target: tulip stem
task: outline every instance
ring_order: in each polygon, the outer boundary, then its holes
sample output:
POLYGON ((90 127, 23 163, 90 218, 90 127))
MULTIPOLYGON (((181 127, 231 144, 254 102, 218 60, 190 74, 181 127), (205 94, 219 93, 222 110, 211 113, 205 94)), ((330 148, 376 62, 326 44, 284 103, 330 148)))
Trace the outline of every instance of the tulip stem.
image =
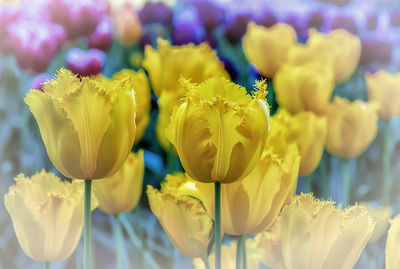
POLYGON ((206 269, 211 269, 210 263, 209 263, 208 259, 204 259, 203 261, 205 265, 206 269))
POLYGON ((350 160, 348 159, 343 159, 342 165, 343 173, 343 206, 346 207, 349 205, 350 193, 351 186, 350 177, 350 160))
POLYGON ((91 220, 91 194, 92 180, 88 179, 89 180, 84 180, 85 184, 84 201, 84 269, 92 269, 92 241, 91 220))
POLYGON ((390 167, 392 151, 391 144, 391 129, 390 120, 384 120, 384 131, 383 152, 382 162, 383 176, 382 197, 382 201, 384 205, 390 205, 391 180, 390 175, 390 167))
POLYGON ((244 269, 247 267, 246 258, 246 248, 245 243, 246 239, 246 235, 242 235, 237 238, 237 242, 236 261, 236 269, 244 269))
POLYGON ((44 269, 49 269, 50 267, 50 263, 48 262, 44 262, 44 269))
POLYGON ((117 269, 122 269, 122 265, 121 248, 122 233, 120 219, 118 214, 114 215, 114 230, 116 249, 116 259, 117 269))
POLYGON ((215 244, 215 269, 221 269, 221 184, 220 182, 216 182, 214 183, 215 187, 215 220, 214 224, 215 244))

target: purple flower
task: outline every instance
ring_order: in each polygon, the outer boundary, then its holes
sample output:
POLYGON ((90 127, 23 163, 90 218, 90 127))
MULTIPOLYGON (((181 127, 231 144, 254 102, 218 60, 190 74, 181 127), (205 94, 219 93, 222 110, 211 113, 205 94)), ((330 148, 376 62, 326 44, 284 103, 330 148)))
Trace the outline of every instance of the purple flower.
POLYGON ((105 54, 103 51, 96 49, 84 50, 77 48, 71 48, 67 53, 66 60, 68 67, 72 72, 81 76, 91 76, 99 74, 102 70, 104 63, 105 58, 105 54))
POLYGON ((207 34, 203 37, 202 42, 204 42, 208 44, 211 48, 215 49, 217 46, 217 41, 213 34, 214 33, 205 33, 207 34))
POLYGON ((40 22, 36 21, 34 22, 21 19, 10 24, 7 28, 8 39, 12 48, 12 52, 15 56, 19 66, 24 70, 30 70, 38 73, 43 72, 46 70, 51 61, 61 48, 65 40, 66 35, 65 34, 64 28, 56 24, 45 22, 40 22))
POLYGON ((308 15, 307 22, 306 24, 308 29, 313 28, 320 30, 322 27, 324 23, 324 16, 323 12, 319 11, 313 11, 308 15))
POLYGON ((275 15, 271 10, 265 10, 260 14, 262 15, 257 16, 256 21, 255 19, 256 24, 265 26, 266 27, 270 27, 274 25, 278 22, 278 18, 275 15))
POLYGON ((360 65, 365 66, 369 64, 377 62, 378 63, 389 63, 391 59, 392 53, 392 45, 389 43, 369 38, 367 39, 363 39, 361 42, 362 47, 360 61, 360 65))
POLYGON ((343 15, 339 15, 339 16, 334 17, 332 21, 331 22, 331 28, 332 30, 337 29, 344 29, 350 32, 351 33, 356 35, 358 31, 358 28, 356 22, 352 17, 343 15))
POLYGON ((370 15, 367 19, 367 29, 373 31, 371 30, 375 30, 377 26, 378 20, 378 19, 377 15, 373 14, 374 15, 370 15))
POLYGON ((139 16, 140 20, 143 25, 147 24, 156 23, 160 23, 166 26, 170 26, 172 24, 173 18, 173 13, 171 9, 162 2, 156 2, 158 3, 150 2, 146 2, 146 3, 139 12, 139 16))
POLYGON ((184 45, 189 43, 193 43, 197 44, 198 42, 198 38, 196 32, 196 28, 191 24, 182 23, 175 26, 174 27, 172 34, 172 38, 174 46, 175 45, 184 45))
POLYGON ((211 32, 217 27, 224 22, 225 14, 224 9, 221 8, 211 1, 207 0, 197 0, 193 2, 196 8, 201 22, 207 32, 211 32))
POLYGON ((95 48, 103 51, 107 51, 110 46, 112 42, 112 30, 113 32, 111 20, 109 17, 105 17, 98 25, 94 33, 91 34, 88 39, 88 47, 91 48, 95 48))
POLYGON ((51 80, 51 76, 47 73, 41 73, 34 77, 32 81, 31 80, 31 84, 30 88, 38 90, 43 91, 43 83, 44 83, 49 80, 51 80))
POLYGON ((143 50, 147 45, 152 45, 152 41, 151 36, 149 33, 144 32, 142 35, 141 39, 140 40, 140 44, 143 50))
POLYGON ((239 14, 230 19, 225 26, 225 35, 228 41, 232 44, 236 44, 240 42, 242 37, 245 33, 246 32, 248 23, 253 19, 252 15, 249 13, 242 13, 244 14, 239 14))
POLYGON ((300 41, 303 42, 307 40, 308 36, 308 29, 306 23, 306 21, 301 17, 295 14, 291 14, 285 18, 284 22, 292 26, 296 33, 300 41))
POLYGON ((390 12, 390 24, 394 27, 399 27, 400 25, 400 12, 396 10, 394 10, 390 12))

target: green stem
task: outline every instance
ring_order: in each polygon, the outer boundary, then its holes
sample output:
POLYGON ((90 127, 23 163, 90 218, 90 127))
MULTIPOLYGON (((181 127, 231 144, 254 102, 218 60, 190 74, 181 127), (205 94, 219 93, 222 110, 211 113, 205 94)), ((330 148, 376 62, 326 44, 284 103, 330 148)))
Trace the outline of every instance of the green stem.
POLYGON ((242 253, 243 269, 247 269, 247 262, 246 247, 246 235, 242 235, 243 239, 242 253))
POLYGON ((209 263, 208 259, 204 259, 203 261, 205 265, 206 269, 211 269, 210 263, 209 263))
POLYGON ((214 232, 215 236, 215 269, 221 269, 221 183, 219 182, 215 182, 215 212, 214 232))
POLYGON ((84 269, 92 269, 92 242, 91 221, 91 192, 92 180, 89 179, 84 181, 85 183, 84 204, 84 269))
POLYGON ((114 215, 114 230, 116 249, 116 261, 117 269, 122 269, 122 264, 121 249, 121 245, 122 235, 120 219, 119 220, 119 215, 114 215))
POLYGON ((244 259, 245 258, 244 253, 245 255, 245 244, 246 236, 244 235, 240 235, 242 236, 237 237, 236 256, 236 269, 242 269, 245 264, 246 263, 244 259))
POLYGON ((350 193, 351 184, 350 179, 350 160, 348 159, 343 159, 342 165, 343 173, 343 206, 346 207, 349 205, 350 193))
POLYGON ((392 152, 391 143, 391 129, 390 120, 384 120, 384 131, 383 152, 382 162, 383 176, 382 197, 382 201, 384 205, 390 205, 391 178, 390 177, 390 165, 392 152))
POLYGON ((50 267, 50 263, 48 262, 44 262, 44 269, 49 269, 50 267))
POLYGON ((305 176, 307 191, 308 193, 312 192, 312 174, 311 174, 307 176, 305 176))

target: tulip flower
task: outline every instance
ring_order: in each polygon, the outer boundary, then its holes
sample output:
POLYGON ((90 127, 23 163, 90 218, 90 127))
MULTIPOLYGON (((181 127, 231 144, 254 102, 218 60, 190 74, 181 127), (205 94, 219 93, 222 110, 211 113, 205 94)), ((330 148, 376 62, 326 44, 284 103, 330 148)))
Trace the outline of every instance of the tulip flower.
POLYGON ((385 256, 385 268, 388 269, 395 269, 400 267, 399 243, 400 239, 400 217, 398 214, 392 221, 391 219, 390 228, 388 232, 386 243, 385 256))
POLYGON ((334 87, 334 73, 332 67, 328 64, 317 61, 310 61, 299 65, 289 64, 284 64, 277 72, 274 79, 274 88, 276 95, 277 101, 281 107, 294 114, 303 111, 310 111, 320 115, 324 113, 332 95, 334 87))
POLYGON ((271 231, 267 231, 257 236, 256 240, 259 244, 258 248, 264 250, 263 263, 268 267, 273 268, 298 269, 305 268, 309 269, 332 268, 350 269, 354 267, 362 251, 366 245, 374 230, 375 223, 370 216, 367 210, 363 207, 358 205, 348 208, 344 211, 335 207, 333 202, 329 202, 316 199, 310 194, 302 194, 295 199, 292 203, 284 208, 279 219, 272 228, 271 231))
POLYGON ((357 67, 360 59, 361 51, 361 43, 358 37, 342 29, 337 29, 326 35, 325 34, 321 34, 314 30, 310 30, 310 37, 306 45, 312 47, 321 54, 332 54, 333 64, 335 74, 335 83, 341 83, 348 79, 353 73, 357 67))
POLYGON ((115 28, 115 32, 116 38, 122 45, 129 46, 135 44, 141 38, 143 29, 141 24, 139 18, 134 9, 130 4, 126 3, 126 4, 119 7, 113 12, 113 16, 115 28))
POLYGON ((379 105, 379 116, 385 119, 390 119, 394 117, 400 116, 400 73, 395 74, 391 74, 382 70, 374 74, 368 73, 365 76, 367 87, 369 100, 377 102, 379 105))
POLYGON ((181 161, 183 167, 190 177, 198 181, 206 183, 214 183, 215 189, 215 224, 215 265, 217 269, 221 269, 221 183, 232 183, 248 175, 256 165, 261 155, 269 128, 269 109, 266 100, 266 85, 265 81, 257 83, 258 92, 251 95, 247 93, 246 89, 233 83, 222 77, 213 77, 197 85, 185 79, 180 80, 187 93, 181 104, 176 106, 171 116, 170 123, 166 132, 167 137, 174 146, 181 161))
POLYGON ((130 153, 126 161, 118 172, 107 178, 100 180, 94 182, 94 192, 99 202, 99 209, 106 213, 115 215, 128 212, 135 208, 141 196, 144 171, 143 149, 136 154, 130 153))
POLYGON ((85 179, 85 196, 84 211, 85 227, 84 240, 85 244, 84 261, 85 268, 92 269, 91 230, 91 185, 92 179, 104 178, 110 176, 119 170, 127 158, 133 144, 136 130, 135 120, 136 106, 131 79, 119 80, 114 83, 101 83, 88 77, 78 78, 65 69, 61 69, 54 80, 46 82, 43 86, 43 91, 32 90, 27 95, 25 99, 38 124, 43 141, 50 159, 55 167, 65 176, 71 178, 85 179))
POLYGON ((151 99, 150 86, 147 77, 144 71, 140 70, 136 72, 126 69, 114 74, 112 80, 126 80, 132 82, 132 87, 135 93, 135 100, 137 104, 137 109, 135 121, 136 125, 136 133, 135 137, 134 144, 137 144, 142 138, 146 130, 148 124, 150 120, 151 99))
POLYGON ((74 74, 78 74, 80 76, 93 76, 99 74, 103 68, 106 55, 103 51, 96 49, 91 49, 86 51, 78 48, 72 48, 67 51, 66 57, 66 62, 69 68, 74 74))
POLYGON ((400 73, 395 74, 391 74, 384 71, 380 71, 374 74, 367 73, 365 76, 369 100, 376 102, 379 106, 378 114, 384 119, 384 126, 383 130, 384 134, 384 138, 382 164, 383 171, 382 176, 383 181, 382 198, 384 204, 390 204, 390 190, 391 186, 390 181, 390 174, 391 156, 393 152, 393 146, 391 140, 392 133, 390 119, 400 116, 400 110, 398 107, 400 100, 400 88, 398 84, 400 81, 400 73))
POLYGON ((170 151, 170 145, 164 131, 168 126, 170 117, 174 107, 185 94, 184 90, 179 83, 180 76, 189 79, 195 83, 200 83, 209 78, 216 76, 223 76, 227 78, 230 76, 225 70, 223 64, 219 62, 217 57, 213 50, 206 44, 201 44, 197 46, 191 44, 183 46, 170 46, 167 41, 158 38, 158 47, 157 51, 148 45, 145 50, 145 58, 143 61, 143 67, 147 70, 154 92, 159 98, 158 102, 160 110, 156 128, 156 132, 158 139, 165 150, 170 151))
POLYGON ((212 238, 212 228, 213 222, 211 217, 201 204, 200 200, 191 195, 187 195, 187 191, 177 191, 178 187, 189 188, 191 194, 196 193, 196 189, 192 185, 182 186, 177 185, 164 187, 164 185, 174 184, 173 181, 184 182, 180 179, 182 175, 178 174, 176 175, 167 175, 166 180, 162 185, 161 191, 157 190, 150 186, 147 187, 147 193, 151 209, 158 219, 174 246, 184 255, 188 257, 194 258, 198 257, 204 260, 208 257, 208 250, 210 242, 212 238))
POLYGON ((175 147, 184 168, 191 178, 201 182, 208 183, 218 182, 225 183, 231 183, 245 177, 256 165, 261 155, 269 127, 268 123, 269 109, 265 99, 266 82, 261 82, 256 85, 259 91, 254 97, 246 93, 246 89, 220 77, 213 77, 198 85, 183 79, 181 83, 187 93, 183 103, 175 107, 166 133, 169 140, 175 147))
MULTIPOLYGON (((74 180, 72 182, 62 181, 52 173, 48 173, 43 170, 29 178, 21 174, 15 178, 16 184, 10 187, 9 191, 4 198, 4 203, 7 210, 11 217, 16 235, 19 243, 24 252, 31 258, 35 260, 47 262, 58 262, 66 259, 73 253, 80 239, 84 222, 83 198, 84 194, 82 181, 74 180)), ((96 208, 97 201, 93 196, 92 211, 96 208)))
POLYGON ((365 103, 359 100, 352 103, 337 96, 327 109, 328 131, 327 142, 326 146, 328 151, 332 154, 344 159, 355 158, 365 151, 375 138, 377 133, 377 124, 378 118, 377 111, 377 107, 375 103, 365 103))
POLYGON ((224 25, 224 33, 227 40, 233 45, 235 45, 239 43, 246 32, 247 27, 250 22, 254 20, 254 15, 246 11, 234 15, 230 18, 227 21, 224 25))
POLYGON ((88 48, 95 48, 103 51, 107 51, 111 45, 112 41, 113 26, 110 18, 106 17, 97 25, 96 29, 89 37, 87 42, 88 46, 88 48))
POLYGON ((54 165, 65 177, 83 179, 95 179, 107 177, 117 172, 125 161, 132 147, 135 135, 135 122, 136 106, 132 87, 128 80, 117 81, 111 85, 97 82, 86 77, 80 79, 73 75, 65 69, 61 69, 54 79, 43 84, 43 91, 30 91, 25 99, 38 124, 47 152, 54 165))
POLYGON ((273 77, 284 61, 290 48, 296 44, 296 34, 291 26, 280 23, 274 25, 268 28, 251 23, 248 26, 247 31, 243 38, 243 49, 246 56, 250 63, 251 63, 255 66, 259 73, 266 77, 273 77))

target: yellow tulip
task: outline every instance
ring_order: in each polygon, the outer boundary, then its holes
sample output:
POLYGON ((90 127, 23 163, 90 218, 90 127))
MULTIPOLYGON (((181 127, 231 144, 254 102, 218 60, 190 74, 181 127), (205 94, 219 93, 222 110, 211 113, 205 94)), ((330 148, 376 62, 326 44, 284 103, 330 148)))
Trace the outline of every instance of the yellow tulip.
POLYGON ((119 171, 110 177, 99 180, 94 182, 94 192, 99 202, 99 208, 106 213, 115 215, 128 212, 135 208, 141 196, 144 171, 143 151, 141 150, 136 154, 130 153, 126 161, 119 171))
POLYGON ((293 114, 303 111, 310 111, 320 115, 324 113, 329 102, 334 88, 334 73, 332 67, 328 64, 317 61, 310 61, 299 65, 291 64, 284 64, 275 75, 274 82, 274 88, 278 104, 283 108, 293 114))
POLYGON ((170 145, 165 133, 165 129, 167 128, 174 106, 179 103, 179 100, 185 96, 185 90, 180 85, 179 80, 181 77, 189 79, 195 83, 200 83, 214 76, 221 76, 229 78, 228 74, 212 49, 205 43, 196 46, 192 44, 181 46, 170 46, 168 42, 159 38, 157 51, 148 45, 145 50, 145 58, 143 61, 143 66, 147 71, 155 94, 159 97, 158 104, 160 110, 156 128, 157 137, 164 149, 170 151, 170 145))
POLYGON ((149 113, 151 108, 151 99, 150 86, 146 75, 143 70, 137 72, 130 70, 126 69, 114 74, 112 80, 126 80, 132 83, 131 87, 134 89, 135 95, 135 100, 137 104, 137 109, 135 121, 136 125, 136 132, 134 144, 136 144, 140 141, 144 134, 150 119, 149 113))
MULTIPOLYGON (((84 190, 82 181, 63 182, 56 176, 52 173, 47 173, 43 170, 29 178, 21 174, 15 178, 16 184, 10 187, 9 191, 4 198, 4 204, 11 217, 16 235, 20 245, 24 252, 31 258, 35 260, 49 262, 58 262, 66 259, 73 253, 80 239, 84 222, 84 198, 84 190)), ((93 196, 92 211, 97 205, 97 201, 93 196)))
MULTIPOLYGON (((259 249, 254 240, 252 239, 246 239, 246 260, 247 268, 252 269, 258 269, 260 262, 262 258, 263 251, 259 249)), ((222 245, 221 252, 222 253, 221 258, 222 268, 231 269, 236 268, 236 255, 237 241, 231 241, 229 245, 222 245)), ((207 268, 203 260, 197 258, 193 260, 193 265, 195 269, 205 269, 207 268)), ((211 269, 215 267, 215 253, 211 253, 208 259, 209 264, 211 269)))
MULTIPOLYGON (((258 163, 248 176, 239 181, 234 182, 230 184, 223 184, 221 191, 221 227, 223 232, 232 235, 247 235, 256 234, 269 228, 276 219, 282 207, 291 199, 294 194, 296 189, 300 158, 296 143, 288 144, 282 135, 280 136, 274 145, 267 147, 258 163)), ((194 186, 201 192, 198 196, 208 211, 214 213, 214 192, 212 184, 204 183, 198 183, 194 186)))
POLYGON ((279 109, 275 115, 271 117, 271 132, 266 143, 266 148, 274 145, 274 137, 284 136, 289 143, 295 142, 298 146, 301 158, 300 165, 299 176, 305 176, 311 174, 317 167, 321 159, 325 145, 327 136, 327 122, 326 117, 320 117, 310 112, 301 112, 293 116, 283 109, 279 109))
POLYGON ((374 230, 375 223, 370 216, 367 210, 361 206, 355 206, 348 208, 344 211, 335 207, 333 202, 328 202, 315 199, 311 194, 302 194, 296 198, 293 202, 282 210, 281 216, 272 229, 257 236, 256 240, 259 244, 259 248, 265 251, 263 262, 266 266, 274 268, 297 269, 351 269, 356 263, 362 251, 366 245, 374 230))
MULTIPOLYGON (((183 176, 182 175, 167 175, 166 182, 162 185, 161 192, 150 186, 146 188, 151 210, 158 219, 174 246, 184 255, 188 257, 206 259, 208 256, 208 250, 212 237, 213 222, 211 216, 207 213, 202 204, 194 195, 188 195, 187 191, 177 191, 178 185, 183 182, 179 179, 183 176), (173 181, 179 181, 180 183, 171 183, 177 185, 172 187, 163 187, 173 181)), ((189 188, 189 194, 196 193, 196 189, 192 185, 188 185, 181 188, 189 188)))
POLYGON ((247 26, 247 31, 243 37, 243 49, 246 56, 250 63, 251 63, 255 66, 259 73, 266 77, 273 77, 281 65, 283 63, 290 48, 296 44, 296 33, 290 25, 280 23, 268 28, 251 23, 247 26))
POLYGON ((307 45, 311 47, 320 55, 332 54, 333 65, 335 76, 335 83, 341 83, 348 79, 356 69, 358 65, 361 53, 361 43, 358 37, 343 29, 338 29, 326 34, 319 33, 313 29, 310 32, 310 36, 307 45))
POLYGON ((44 91, 32 90, 27 94, 25 100, 34 116, 40 129, 40 132, 48 154, 54 166, 66 177, 82 179, 95 179, 107 177, 117 172, 125 161, 132 147, 136 131, 135 122, 136 107, 134 95, 129 79, 118 81, 112 84, 102 83, 88 77, 78 78, 65 69, 61 69, 54 80, 44 83, 43 87, 44 91))
POLYGON ((179 82, 180 76, 191 80, 192 82, 199 83, 214 76, 223 76, 228 78, 229 76, 225 69, 223 64, 218 59, 216 55, 209 45, 205 43, 198 45, 189 44, 184 46, 172 46, 166 41, 158 38, 158 48, 156 50, 150 46, 146 46, 145 51, 145 58, 143 61, 143 67, 147 70, 154 92, 158 97, 164 91, 177 91, 182 90, 179 82))
POLYGON ((376 136, 377 132, 378 115, 377 114, 377 107, 375 103, 365 103, 359 100, 351 103, 348 100, 337 97, 333 101, 329 106, 327 111, 328 127, 328 132, 326 148, 332 154, 344 159, 348 159, 356 157, 363 153, 372 142, 376 136))
POLYGON ((182 163, 183 167, 190 177, 198 181, 208 183, 214 182, 231 183, 244 177, 251 172, 257 163, 263 150, 269 127, 269 109, 265 99, 266 82, 257 82, 258 93, 253 96, 247 94, 246 89, 221 77, 213 77, 198 85, 183 79, 182 84, 187 94, 181 105, 176 106, 170 120, 166 135, 175 148, 182 163))
POLYGON ((395 117, 400 116, 400 73, 395 74, 391 74, 384 71, 380 71, 372 75, 368 73, 365 76, 368 93, 369 100, 377 102, 379 105, 379 114, 381 118, 389 119, 395 117))
POLYGON ((399 241, 400 243, 400 215, 397 215, 392 221, 391 219, 390 228, 388 232, 386 243, 386 248, 385 252, 386 256, 385 259, 386 269, 395 269, 400 268, 399 241))
POLYGON ((112 13, 115 28, 115 32, 116 38, 122 45, 129 46, 134 44, 141 38, 143 30, 141 23, 137 14, 133 6, 129 3, 125 3, 125 4, 115 8, 112 13))

